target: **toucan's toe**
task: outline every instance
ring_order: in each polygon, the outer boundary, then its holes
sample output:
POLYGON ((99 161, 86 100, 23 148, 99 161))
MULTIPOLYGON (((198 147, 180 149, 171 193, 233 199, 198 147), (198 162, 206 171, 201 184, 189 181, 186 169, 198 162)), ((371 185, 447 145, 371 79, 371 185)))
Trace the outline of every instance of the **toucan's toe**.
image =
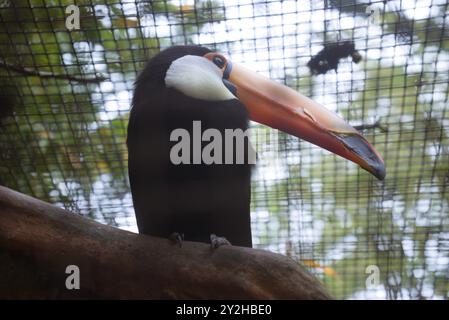
POLYGON ((170 235, 169 239, 176 244, 180 245, 178 246, 181 247, 184 239, 184 234, 176 232, 174 232, 170 235))
POLYGON ((214 234, 212 234, 210 235, 211 247, 213 249, 215 249, 223 245, 233 245, 224 237, 220 237, 214 234))

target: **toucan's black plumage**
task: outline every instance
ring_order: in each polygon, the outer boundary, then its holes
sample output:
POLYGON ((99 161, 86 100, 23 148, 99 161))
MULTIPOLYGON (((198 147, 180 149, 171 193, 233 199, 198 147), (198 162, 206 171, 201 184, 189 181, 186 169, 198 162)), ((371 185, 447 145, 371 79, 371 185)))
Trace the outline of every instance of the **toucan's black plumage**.
POLYGON ((152 58, 137 78, 128 127, 129 174, 134 205, 139 232, 160 237, 168 237, 174 232, 183 233, 186 240, 193 241, 209 242, 212 233, 225 237, 234 245, 251 247, 250 208, 250 182, 251 166, 247 164, 225 165, 181 165, 173 165, 170 160, 170 149, 176 142, 170 142, 170 134, 174 129, 183 128, 189 131, 192 136, 192 121, 201 120, 202 129, 215 128, 223 133, 225 129, 248 129, 248 111, 238 99, 222 101, 206 101, 192 98, 172 88, 167 88, 164 81, 167 70, 172 62, 185 55, 194 55, 203 56, 211 50, 196 46, 180 46, 169 48, 152 58))

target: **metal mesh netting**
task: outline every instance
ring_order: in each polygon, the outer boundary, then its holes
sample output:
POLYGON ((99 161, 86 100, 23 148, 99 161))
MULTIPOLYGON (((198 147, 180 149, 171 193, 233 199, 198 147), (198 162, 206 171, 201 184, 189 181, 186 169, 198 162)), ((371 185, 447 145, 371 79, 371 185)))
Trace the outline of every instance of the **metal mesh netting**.
POLYGON ((343 0, 313 1, 173 1, 89 0, 76 2, 80 15, 80 29, 68 30, 65 19, 74 11, 65 11, 72 1, 0 0, 0 184, 112 225, 136 231, 127 173, 126 129, 134 79, 146 61, 161 49, 177 44, 200 44, 219 51, 231 59, 297 90, 337 112, 351 124, 359 128, 384 158, 387 170, 386 181, 380 182, 353 164, 310 144, 264 126, 253 124, 252 141, 258 153, 257 167, 252 178, 252 224, 255 247, 287 254, 319 276, 337 298, 449 299, 449 114, 448 110, 449 40, 448 4, 444 1, 381 1, 343 0), (352 48, 337 60, 335 48, 352 48))

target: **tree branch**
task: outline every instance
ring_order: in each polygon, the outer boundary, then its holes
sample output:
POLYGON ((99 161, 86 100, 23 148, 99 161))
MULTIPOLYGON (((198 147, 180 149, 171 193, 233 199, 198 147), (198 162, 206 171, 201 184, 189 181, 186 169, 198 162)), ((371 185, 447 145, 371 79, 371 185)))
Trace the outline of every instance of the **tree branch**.
POLYGON ((108 79, 108 78, 101 76, 97 76, 93 78, 86 78, 65 74, 55 74, 50 72, 40 71, 34 70, 29 68, 16 66, 2 61, 0 61, 0 67, 6 69, 28 76, 36 76, 41 78, 64 79, 62 80, 74 81, 82 83, 99 83, 108 79))
POLYGON ((0 186, 0 298, 101 298, 124 299, 130 298, 157 299, 161 298, 180 299, 325 299, 332 298, 317 279, 290 258, 262 250, 225 246, 212 251, 208 244, 185 242, 182 248, 165 239, 136 234, 100 224, 92 220, 68 212, 41 201, 0 186), (68 265, 77 265, 80 271, 80 290, 68 290, 65 286, 66 277, 65 270, 68 265))

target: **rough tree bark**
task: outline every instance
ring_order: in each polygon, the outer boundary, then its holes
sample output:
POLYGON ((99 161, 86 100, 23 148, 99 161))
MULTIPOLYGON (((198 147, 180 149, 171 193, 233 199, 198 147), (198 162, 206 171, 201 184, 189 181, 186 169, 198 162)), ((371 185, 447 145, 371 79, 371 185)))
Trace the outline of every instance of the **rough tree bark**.
POLYGON ((130 298, 151 299, 325 299, 332 298, 316 278, 290 258, 261 250, 227 246, 212 250, 208 244, 185 242, 182 248, 165 239, 136 234, 101 224, 30 197, 0 186, 0 298, 32 298, 45 299, 97 298, 126 299, 130 298), (65 281, 68 276, 65 272, 68 265, 77 265, 80 271, 80 290, 66 290, 65 281))

